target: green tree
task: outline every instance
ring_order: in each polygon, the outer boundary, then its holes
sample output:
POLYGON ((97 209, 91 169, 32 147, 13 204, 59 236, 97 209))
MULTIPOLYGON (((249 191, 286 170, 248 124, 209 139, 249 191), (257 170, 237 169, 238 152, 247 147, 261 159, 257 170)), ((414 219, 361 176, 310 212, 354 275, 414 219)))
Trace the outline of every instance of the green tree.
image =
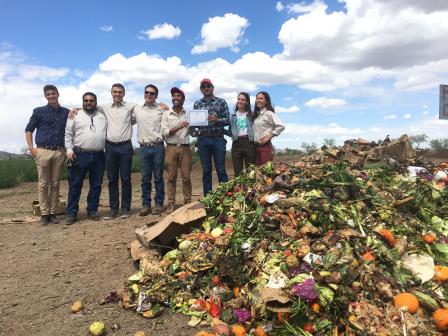
POLYGON ((305 154, 309 154, 316 151, 317 149, 317 144, 315 143, 308 143, 304 142, 301 144, 301 148, 307 153, 305 154))
POLYGON ((437 151, 444 150, 448 149, 448 138, 441 138, 439 139, 434 139, 430 141, 430 147, 432 151, 437 151))
POLYGON ((328 147, 334 147, 336 143, 336 142, 334 138, 326 138, 323 140, 323 144, 328 147))
POLYGON ((413 146, 416 145, 416 148, 414 149, 420 149, 420 145, 427 142, 428 140, 428 136, 425 134, 417 134, 409 137, 409 139, 411 143, 413 146))

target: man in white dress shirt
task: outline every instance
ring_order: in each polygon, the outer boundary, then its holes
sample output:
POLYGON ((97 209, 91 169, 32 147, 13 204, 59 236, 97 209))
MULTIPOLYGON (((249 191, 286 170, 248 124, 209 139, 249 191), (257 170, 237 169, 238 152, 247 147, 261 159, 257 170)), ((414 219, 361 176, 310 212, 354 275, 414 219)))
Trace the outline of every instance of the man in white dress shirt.
POLYGON ((105 164, 105 155, 104 151, 106 138, 106 132, 107 122, 104 114, 98 112, 97 107, 97 97, 93 92, 88 92, 83 95, 83 110, 78 112, 73 119, 68 119, 65 131, 65 146, 67 150, 69 182, 69 190, 67 206, 67 214, 66 223, 69 225, 76 222, 79 209, 79 201, 84 180, 88 172, 90 186, 87 201, 87 212, 88 218, 95 220, 99 219, 98 211, 99 199, 101 193, 105 164))

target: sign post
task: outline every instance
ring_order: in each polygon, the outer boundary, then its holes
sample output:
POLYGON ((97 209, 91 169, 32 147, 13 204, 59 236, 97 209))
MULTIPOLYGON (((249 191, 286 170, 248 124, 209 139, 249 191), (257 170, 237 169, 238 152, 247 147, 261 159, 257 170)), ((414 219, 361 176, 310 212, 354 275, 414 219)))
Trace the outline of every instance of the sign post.
POLYGON ((448 120, 448 85, 445 85, 441 84, 440 86, 439 105, 439 119, 443 119, 448 120))

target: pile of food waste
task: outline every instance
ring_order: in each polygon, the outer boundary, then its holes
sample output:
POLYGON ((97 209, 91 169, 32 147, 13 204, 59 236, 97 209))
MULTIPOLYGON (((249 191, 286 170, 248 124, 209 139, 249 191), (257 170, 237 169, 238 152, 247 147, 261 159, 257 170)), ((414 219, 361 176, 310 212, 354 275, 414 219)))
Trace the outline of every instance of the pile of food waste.
POLYGON ((164 255, 159 264, 155 265, 153 260, 141 259, 139 271, 130 277, 126 290, 121 292, 122 305, 148 318, 157 317, 164 309, 191 316, 190 325, 201 329, 197 335, 405 335, 439 335, 448 329, 448 195, 443 178, 434 179, 437 169, 424 172, 420 171, 411 176, 396 167, 380 162, 356 169, 343 160, 330 164, 291 165, 283 163, 252 167, 244 174, 218 187, 202 200, 207 210, 207 217, 198 228, 178 237, 178 246, 164 255))

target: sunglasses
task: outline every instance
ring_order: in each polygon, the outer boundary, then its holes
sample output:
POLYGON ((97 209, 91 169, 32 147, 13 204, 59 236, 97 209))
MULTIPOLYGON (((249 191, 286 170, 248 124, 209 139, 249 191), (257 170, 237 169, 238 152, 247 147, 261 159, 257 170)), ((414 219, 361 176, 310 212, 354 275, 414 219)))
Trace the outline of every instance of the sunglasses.
POLYGON ((201 85, 200 88, 203 89, 208 88, 212 88, 213 86, 209 84, 203 84, 205 85, 201 85))
POLYGON ((145 91, 144 93, 145 95, 154 96, 156 95, 156 93, 151 91, 145 91))
POLYGON ((91 99, 93 100, 84 99, 83 102, 95 102, 95 100, 91 99))

